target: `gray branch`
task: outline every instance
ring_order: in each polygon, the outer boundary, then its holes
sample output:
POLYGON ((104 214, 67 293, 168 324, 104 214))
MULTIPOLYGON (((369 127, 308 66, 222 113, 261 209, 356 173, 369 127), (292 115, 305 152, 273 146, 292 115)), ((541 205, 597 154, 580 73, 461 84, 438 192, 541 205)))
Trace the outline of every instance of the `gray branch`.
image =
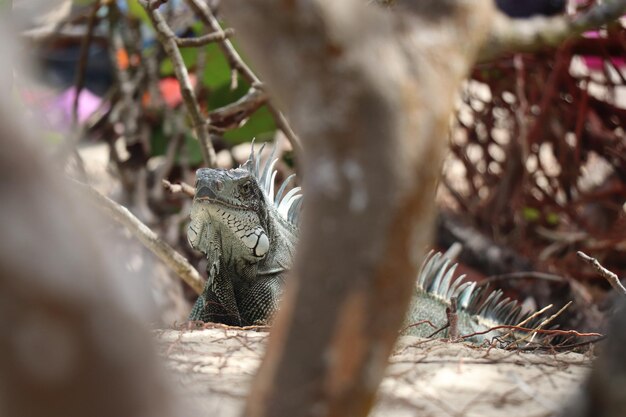
POLYGON ((204 280, 198 272, 187 260, 187 259, 166 243, 154 232, 133 215, 129 210, 103 195, 88 185, 74 181, 95 203, 117 222, 124 226, 136 237, 154 254, 170 268, 198 294, 202 293, 204 286, 204 280))
MULTIPOLYGON (((238 71, 253 87, 260 88, 262 85, 261 81, 257 76, 242 59, 230 40, 224 39, 217 42, 232 69, 238 71)), ((300 140, 291 127, 282 113, 271 101, 267 101, 267 106, 274 118, 276 125, 285 135, 290 142, 294 150, 300 152, 302 148, 300 140)), ((189 5, 199 16, 204 23, 214 32, 218 32, 223 30, 217 18, 215 17, 210 8, 206 3, 200 0, 186 0, 189 5)))
POLYGON ((579 35, 588 30, 594 29, 614 21, 626 14, 626 0, 610 0, 598 4, 589 10, 574 17, 568 16, 559 16, 548 18, 540 16, 528 19, 511 19, 499 12, 495 18, 489 37, 479 52, 479 61, 486 61, 507 53, 534 51, 544 47, 555 47, 563 43, 567 39, 579 35))
POLYGON ((165 51, 172 62, 175 74, 180 84, 181 92, 185 106, 191 117, 193 127, 200 142, 202 155, 205 162, 210 168, 216 166, 216 156, 206 124, 202 115, 190 80, 188 72, 177 44, 177 37, 167 24, 163 16, 157 9, 153 7, 153 3, 144 0, 140 0, 151 20, 165 51))
POLYGON ((207 34, 202 36, 189 38, 176 38, 176 44, 180 47, 198 47, 226 39, 234 34, 234 30, 229 28, 222 31, 215 32, 207 34))
POLYGON ((602 266, 598 260, 588 255, 581 251, 577 251, 577 256, 584 261, 589 264, 597 271, 599 275, 606 279, 612 287, 622 295, 626 297, 626 288, 624 287, 616 274, 602 266))

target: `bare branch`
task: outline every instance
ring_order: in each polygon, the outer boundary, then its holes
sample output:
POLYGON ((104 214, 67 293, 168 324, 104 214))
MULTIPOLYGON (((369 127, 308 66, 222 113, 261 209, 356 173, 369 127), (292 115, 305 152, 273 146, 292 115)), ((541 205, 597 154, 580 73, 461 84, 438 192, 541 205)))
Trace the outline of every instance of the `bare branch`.
MULTIPOLYGON (((238 71, 253 87, 261 88, 262 82, 242 59, 231 42, 227 38, 217 42, 233 71, 232 86, 236 86, 237 77, 234 71, 238 71)), ((290 126, 287 120, 284 116, 274 105, 270 100, 266 104, 274 118, 277 126, 285 135, 290 142, 294 150, 299 154, 302 148, 301 142, 290 126)), ((223 30, 219 22, 207 4, 199 0, 186 0, 189 5, 198 14, 202 21, 216 33, 223 30)))
POLYGON ((602 266, 598 260, 588 255, 581 251, 577 251, 577 256, 581 259, 589 264, 594 267, 599 274, 601 276, 607 280, 611 286, 613 288, 621 294, 621 295, 626 296, 626 288, 622 284, 619 278, 616 274, 602 266))
POLYGON ((209 167, 214 167, 216 163, 216 156, 206 124, 202 115, 190 80, 189 75, 176 41, 177 37, 168 25, 160 12, 155 8, 153 3, 143 0, 139 1, 146 9, 165 51, 171 60, 173 65, 175 74, 180 84, 181 93, 186 107, 191 117, 193 126, 200 144, 202 155, 205 162, 209 167))
POLYGON ((79 58, 76 71, 75 86, 75 94, 72 107, 72 126, 76 128, 78 121, 78 111, 80 94, 84 86, 84 78, 87 65, 89 48, 93 39, 95 24, 97 21, 97 14, 102 4, 101 0, 97 0, 92 6, 88 19, 86 35, 82 40, 79 58))
POLYGON ((214 32, 202 36, 189 38, 176 38, 176 44, 180 47, 197 47, 206 45, 218 41, 223 40, 234 35, 234 29, 229 28, 222 31, 214 32))
MULTIPOLYGON (((231 42, 227 38, 217 42, 231 67, 231 68, 235 69, 252 85, 260 85, 261 81, 241 58, 231 42)), ((200 18, 213 32, 218 33, 223 31, 222 27, 210 8, 209 5, 202 1, 198 0, 186 0, 190 7, 197 13, 200 18)))
POLYGON ((184 182, 177 184, 173 184, 167 180, 162 180, 162 184, 164 188, 173 194, 181 193, 186 195, 190 197, 194 197, 195 193, 195 188, 192 186, 184 182))
POLYGON ((479 54, 479 61, 486 61, 507 53, 533 51, 545 47, 554 47, 559 45, 567 39, 579 35, 588 30, 607 24, 616 20, 626 13, 626 0, 610 0, 601 3, 597 3, 593 8, 574 17, 568 16, 559 16, 548 18, 542 16, 526 19, 512 19, 499 12, 494 20, 491 32, 479 54))
POLYGON ((475 336, 486 334, 501 329, 508 329, 520 332, 525 332, 530 334, 535 333, 550 335, 572 336, 583 337, 605 337, 602 334, 594 332, 581 332, 574 330, 546 329, 540 329, 523 327, 518 325, 497 325, 486 330, 460 336, 461 339, 469 339, 475 336))
POLYGON ((162 240, 155 233, 132 214, 129 210, 103 195, 88 185, 74 181, 94 202, 116 221, 125 227, 136 237, 154 254, 169 267, 198 294, 202 293, 204 286, 204 280, 195 268, 183 256, 162 240))
POLYGON ((238 100, 232 103, 226 105, 209 113, 208 122, 211 128, 216 128, 225 130, 239 127, 242 123, 252 115, 258 108, 267 103, 268 97, 267 93, 263 90, 252 87, 245 95, 238 100))

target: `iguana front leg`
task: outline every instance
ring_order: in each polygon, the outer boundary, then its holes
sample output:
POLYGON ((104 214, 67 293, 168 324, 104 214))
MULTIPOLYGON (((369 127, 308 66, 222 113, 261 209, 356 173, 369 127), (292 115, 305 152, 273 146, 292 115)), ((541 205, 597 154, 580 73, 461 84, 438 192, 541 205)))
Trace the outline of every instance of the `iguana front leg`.
POLYGON ((239 305, 242 320, 244 325, 263 325, 268 324, 276 311, 284 289, 284 280, 282 275, 271 275, 273 276, 260 277, 249 289, 246 293, 240 296, 239 305))
POLYGON ((205 322, 213 322, 236 326, 240 326, 243 324, 236 301, 232 283, 230 279, 221 276, 221 274, 210 271, 209 274, 210 278, 205 287, 204 291, 197 299, 189 316, 189 320, 199 320, 205 322))

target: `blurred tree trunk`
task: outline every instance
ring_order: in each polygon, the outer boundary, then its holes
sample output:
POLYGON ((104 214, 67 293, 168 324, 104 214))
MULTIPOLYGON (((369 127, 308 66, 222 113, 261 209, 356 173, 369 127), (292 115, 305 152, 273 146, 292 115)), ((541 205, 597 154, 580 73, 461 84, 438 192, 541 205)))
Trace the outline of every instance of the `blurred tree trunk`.
MULTIPOLYGON (((159 374, 150 335, 129 310, 141 310, 141 294, 132 293, 124 281, 125 291, 116 291, 115 259, 107 258, 107 246, 99 232, 97 218, 81 204, 82 196, 70 190, 37 147, 46 144, 40 137, 36 142, 26 135, 18 122, 20 118, 14 111, 21 106, 11 93, 13 65, 4 65, 0 70, 0 86, 6 93, 0 101, 0 136, 3 140, 0 155, 0 191, 2 198, 0 209, 0 387, 0 416, 28 417, 61 416, 67 417, 166 416, 169 412, 165 386, 159 374)), ((2 30, 4 42, 0 47, 1 60, 17 65, 15 57, 7 53, 11 38, 2 30)))
POLYGON ((276 319, 268 351, 255 382, 244 413, 248 416, 363 416, 370 410, 413 290, 417 264, 430 241, 433 224, 435 185, 447 136, 455 95, 490 25, 491 1, 417 1, 389 10, 361 1, 226 1, 222 6, 228 20, 236 28, 241 44, 303 140, 304 187, 306 194, 299 256, 280 312, 276 319))
POLYGON ((599 356, 596 360, 590 376, 583 386, 582 395, 576 395, 561 414, 562 417, 626 417, 626 393, 623 388, 626 380, 626 305, 621 299, 621 306, 616 311, 611 323, 606 344, 601 346, 599 356))

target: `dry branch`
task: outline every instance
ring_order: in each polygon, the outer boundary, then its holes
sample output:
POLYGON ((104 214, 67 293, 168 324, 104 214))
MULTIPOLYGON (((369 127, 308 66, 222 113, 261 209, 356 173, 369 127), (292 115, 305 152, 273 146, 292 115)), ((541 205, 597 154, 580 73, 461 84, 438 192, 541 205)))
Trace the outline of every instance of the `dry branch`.
POLYGON ((619 278, 616 274, 602 266, 598 260, 588 255, 581 251, 578 251, 577 254, 578 257, 592 266, 599 274, 601 276, 607 280, 613 289, 614 288, 619 293, 624 296, 626 296, 626 289, 621 282, 619 278))
POLYGON ((263 90, 252 87, 245 95, 238 100, 215 110, 211 111, 208 116, 208 122, 211 128, 224 129, 223 130, 237 128, 259 108, 268 101, 268 94, 263 90))
POLYGON ((167 180, 162 180, 162 184, 164 188, 173 194, 181 193, 186 195, 190 197, 194 197, 195 193, 195 188, 192 186, 184 182, 177 184, 173 184, 167 180))
POLYGON ((89 186, 75 181, 88 196, 101 208, 116 221, 125 227, 136 237, 154 254, 170 268, 197 293, 201 294, 204 288, 204 280, 195 268, 179 253, 166 243, 155 233, 132 214, 129 210, 110 199, 89 186))
POLYGON ((215 32, 204 35, 198 37, 186 38, 176 38, 176 44, 180 47, 195 47, 204 46, 211 43, 222 40, 232 36, 235 31, 229 28, 222 31, 215 32))
MULTIPOLYGON (((254 87, 258 89, 262 88, 262 82, 242 59, 230 40, 224 39, 217 42, 233 71, 232 73, 233 79, 232 86, 236 86, 236 72, 238 72, 254 87)), ((287 120, 270 100, 266 104, 274 118, 277 126, 285 135, 290 142, 294 150, 300 153, 302 146, 298 137, 290 126, 287 120)), ((210 7, 205 2, 198 0, 186 0, 189 5, 198 15, 205 24, 215 32, 219 32, 223 30, 218 20, 213 13, 210 7)))
MULTIPOLYGON (((154 6, 154 2, 139 0, 148 13, 163 47, 169 58, 171 59, 175 74, 180 84, 181 92, 185 106, 190 115, 194 130, 201 145, 200 147, 203 158, 206 164, 210 167, 214 167, 216 163, 216 156, 209 133, 196 98, 189 76, 188 72, 177 44, 177 37, 167 24, 162 14, 154 6)), ((220 27, 219 32, 223 32, 220 27)))
POLYGON ((78 121, 78 111, 80 95, 84 86, 85 74, 88 58, 88 53, 93 39, 95 24, 97 21, 97 14, 102 4, 101 0, 96 0, 92 6, 89 14, 86 32, 86 36, 82 39, 79 58, 76 73, 76 78, 74 83, 75 87, 75 94, 72 106, 72 126, 76 128, 78 121))

